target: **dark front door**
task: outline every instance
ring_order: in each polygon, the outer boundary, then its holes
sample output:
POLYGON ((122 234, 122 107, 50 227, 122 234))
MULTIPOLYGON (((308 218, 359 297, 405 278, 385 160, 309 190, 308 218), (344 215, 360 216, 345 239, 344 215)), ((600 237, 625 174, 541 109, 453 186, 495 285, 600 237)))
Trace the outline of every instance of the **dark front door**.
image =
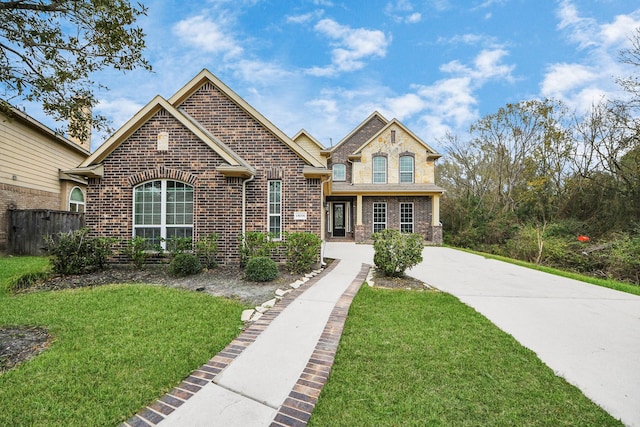
POLYGON ((333 234, 332 232, 333 237, 345 237, 346 233, 345 224, 345 203, 333 203, 333 234))

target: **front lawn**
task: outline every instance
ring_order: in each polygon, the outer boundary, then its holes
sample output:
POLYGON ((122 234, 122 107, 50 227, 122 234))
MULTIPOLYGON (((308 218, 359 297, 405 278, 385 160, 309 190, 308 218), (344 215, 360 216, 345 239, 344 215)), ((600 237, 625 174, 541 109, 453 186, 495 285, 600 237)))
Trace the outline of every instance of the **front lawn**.
MULTIPOLYGON (((201 365, 227 345, 241 331, 240 315, 243 307, 240 303, 194 292, 147 285, 109 285, 100 287, 51 292, 38 292, 12 296, 0 291, 0 326, 39 326, 47 329, 53 338, 50 348, 33 359, 0 375, 0 425, 95 426, 117 425, 176 385, 193 370, 201 365)), ((13 275, 14 268, 9 266, 16 262, 31 264, 18 258, 0 258, 0 283, 13 275)), ((36 261, 34 270, 43 267, 36 261)))
POLYGON ((622 425, 563 379, 558 377, 531 352, 475 311, 446 293, 374 289, 364 285, 352 303, 331 375, 321 394, 309 425, 314 426, 533 426, 617 426, 622 425))

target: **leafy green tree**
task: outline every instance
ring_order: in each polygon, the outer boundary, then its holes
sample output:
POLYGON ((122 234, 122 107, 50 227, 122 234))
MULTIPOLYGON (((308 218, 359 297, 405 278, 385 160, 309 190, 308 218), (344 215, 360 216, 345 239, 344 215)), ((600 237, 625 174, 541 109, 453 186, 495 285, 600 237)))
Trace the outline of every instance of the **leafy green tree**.
POLYGON ((95 83, 91 78, 92 73, 108 68, 125 71, 141 68, 150 70, 151 66, 142 56, 145 44, 143 31, 135 25, 137 18, 146 13, 146 8, 139 3, 133 7, 127 0, 7 0, 0 3, 0 109, 10 114, 9 103, 14 97, 41 103, 43 110, 57 120, 70 121, 69 135, 85 139, 88 135, 87 122, 100 131, 109 129, 106 117, 90 114, 91 108, 98 102, 93 90, 106 87, 95 83))

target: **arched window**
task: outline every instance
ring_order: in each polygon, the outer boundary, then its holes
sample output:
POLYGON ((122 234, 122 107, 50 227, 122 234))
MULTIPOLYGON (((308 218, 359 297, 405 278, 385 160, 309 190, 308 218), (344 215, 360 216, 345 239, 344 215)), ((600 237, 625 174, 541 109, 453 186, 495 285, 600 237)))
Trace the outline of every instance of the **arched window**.
POLYGON ((333 170, 333 180, 336 181, 345 181, 346 179, 346 168, 344 164, 334 164, 332 168, 333 170))
POLYGON ((81 213, 85 211, 85 202, 84 195, 82 191, 79 187, 75 187, 70 191, 69 204, 69 211, 73 212, 77 212, 81 213))
POLYGON ((400 183, 414 183, 414 160, 413 156, 405 155, 400 157, 399 170, 400 179, 400 183))
POLYGON ((387 158, 383 156, 373 156, 373 183, 387 183, 387 158))
POLYGON ((134 188, 133 221, 133 235, 144 237, 152 246, 166 248, 166 240, 177 238, 193 238, 193 218, 194 206, 193 187, 181 182, 168 180, 157 180, 144 183, 134 188))

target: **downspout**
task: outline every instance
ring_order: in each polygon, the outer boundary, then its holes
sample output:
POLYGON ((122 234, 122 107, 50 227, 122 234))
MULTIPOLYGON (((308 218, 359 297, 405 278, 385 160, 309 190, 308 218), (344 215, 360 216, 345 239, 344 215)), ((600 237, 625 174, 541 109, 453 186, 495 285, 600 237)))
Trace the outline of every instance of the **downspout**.
POLYGON ((253 181, 255 179, 255 175, 250 176, 252 177, 243 180, 242 185, 242 213, 241 236, 243 239, 243 245, 244 243, 244 238, 246 231, 246 184, 249 182, 253 181))

